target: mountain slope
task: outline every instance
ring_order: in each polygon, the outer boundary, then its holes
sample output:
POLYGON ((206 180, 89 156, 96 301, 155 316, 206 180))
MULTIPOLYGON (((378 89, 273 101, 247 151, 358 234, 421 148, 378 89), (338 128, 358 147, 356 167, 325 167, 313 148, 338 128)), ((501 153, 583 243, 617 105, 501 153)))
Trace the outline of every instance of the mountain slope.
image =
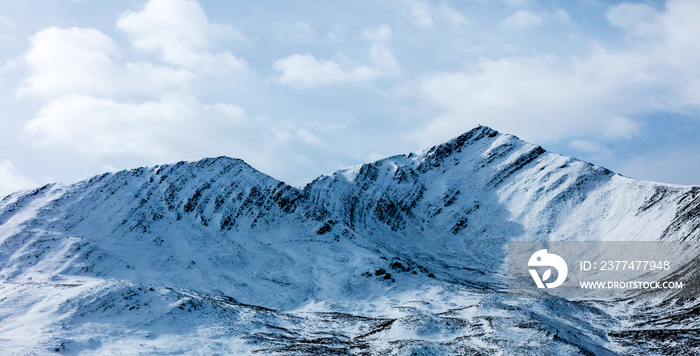
MULTIPOLYGON (((696 240, 700 239, 700 187, 673 186, 630 179, 591 164, 548 152, 537 146, 481 126, 445 143, 418 153, 396 156, 322 176, 298 190, 247 166, 243 161, 223 157, 104 174, 75 184, 51 184, 36 190, 13 193, 0 201, 0 340, 13 353, 192 352, 206 350, 233 353, 441 354, 490 353, 501 350, 521 354, 604 353, 635 350, 638 345, 629 341, 642 333, 659 353, 670 352, 677 341, 690 337, 678 331, 678 338, 641 331, 668 328, 660 324, 643 325, 627 317, 636 311, 659 312, 653 305, 552 300, 508 299, 505 290, 505 243, 510 240, 696 240)), ((692 304, 662 309, 663 313, 689 313, 672 324, 682 330, 696 324, 692 304)), ((692 350, 699 345, 683 341, 692 350)))

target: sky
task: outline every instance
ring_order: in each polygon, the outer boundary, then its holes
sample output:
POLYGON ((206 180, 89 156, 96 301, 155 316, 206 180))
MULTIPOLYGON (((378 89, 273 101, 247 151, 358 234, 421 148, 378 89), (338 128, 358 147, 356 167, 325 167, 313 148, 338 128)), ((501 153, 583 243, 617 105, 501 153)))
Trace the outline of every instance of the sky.
POLYGON ((434 1, 410 0, 299 1, 81 0, 5 0, 0 3, 0 195, 57 181, 70 182, 110 171, 225 155, 242 159, 260 171, 300 187, 322 174, 397 154, 418 151, 453 138, 481 124, 543 146, 547 150, 589 161, 630 177, 671 183, 700 185, 700 31, 700 2, 693 0, 623 2, 591 0, 572 1, 494 0, 434 1))

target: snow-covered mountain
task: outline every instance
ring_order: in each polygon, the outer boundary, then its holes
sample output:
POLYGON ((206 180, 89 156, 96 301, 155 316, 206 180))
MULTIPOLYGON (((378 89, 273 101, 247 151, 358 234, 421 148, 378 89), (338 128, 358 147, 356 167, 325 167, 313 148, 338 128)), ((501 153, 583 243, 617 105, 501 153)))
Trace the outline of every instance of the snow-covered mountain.
POLYGON ((385 354, 389 355, 468 354, 679 354, 700 352, 698 304, 697 300, 597 301, 510 298, 506 292, 506 241, 517 240, 700 240, 700 187, 670 185, 629 179, 592 164, 545 151, 540 147, 482 125, 450 141, 418 153, 397 156, 323 175, 299 190, 260 172, 240 160, 223 157, 108 173, 74 184, 51 184, 35 190, 14 193, 0 201, 0 354, 113 354, 124 353, 267 354, 385 354))

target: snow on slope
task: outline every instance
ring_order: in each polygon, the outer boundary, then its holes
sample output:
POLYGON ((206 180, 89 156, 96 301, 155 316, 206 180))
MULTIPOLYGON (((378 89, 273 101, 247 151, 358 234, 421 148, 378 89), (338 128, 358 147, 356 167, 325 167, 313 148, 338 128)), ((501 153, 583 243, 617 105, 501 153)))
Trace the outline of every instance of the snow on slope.
MULTIPOLYGON (((445 143, 419 153, 391 157, 320 177, 299 190, 255 170, 240 160, 223 157, 104 174, 75 184, 52 184, 33 191, 17 192, 0 201, 0 344, 9 354, 44 353, 84 354, 195 352, 309 354, 448 354, 481 353, 558 354, 632 352, 640 346, 629 339, 647 339, 647 345, 661 354, 679 349, 670 347, 689 336, 680 331, 670 336, 657 331, 669 325, 640 323, 627 317, 642 309, 653 321, 656 312, 686 314, 671 324, 682 330, 697 324, 693 303, 677 308, 559 300, 517 300, 506 297, 505 290, 505 243, 510 240, 698 240, 700 236, 700 188, 659 184, 629 179, 588 163, 555 154, 506 134, 481 126, 445 143)), ((683 342, 692 351, 698 344, 683 342)))

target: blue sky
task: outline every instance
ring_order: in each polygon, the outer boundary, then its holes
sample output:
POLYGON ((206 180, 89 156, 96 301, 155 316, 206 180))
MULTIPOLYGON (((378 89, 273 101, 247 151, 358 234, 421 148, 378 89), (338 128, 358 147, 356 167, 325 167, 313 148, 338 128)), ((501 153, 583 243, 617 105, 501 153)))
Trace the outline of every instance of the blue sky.
POLYGON ((457 1, 384 0, 376 1, 208 1, 164 0, 107 2, 95 1, 7 0, 0 5, 0 195, 52 181, 73 181, 106 171, 223 155, 241 158, 259 170, 299 187, 321 174, 387 156, 414 151, 438 144, 481 124, 512 134, 555 152, 583 159, 632 177, 683 184, 700 184, 700 22, 700 2, 689 0, 657 2, 485 0, 457 1))

